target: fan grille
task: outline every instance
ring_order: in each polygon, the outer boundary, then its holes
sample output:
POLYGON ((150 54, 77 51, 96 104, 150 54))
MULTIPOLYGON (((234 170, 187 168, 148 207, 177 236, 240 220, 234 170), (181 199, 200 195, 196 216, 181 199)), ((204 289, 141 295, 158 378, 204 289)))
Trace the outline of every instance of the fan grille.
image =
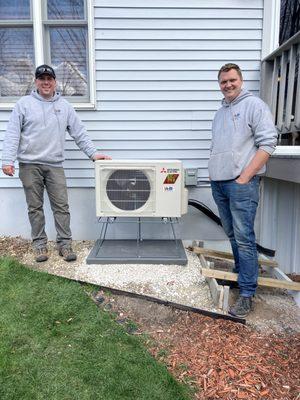
POLYGON ((149 198, 151 189, 149 179, 142 170, 116 170, 108 177, 106 188, 106 192, 109 199, 114 206, 121 210, 137 210, 145 205, 149 198))

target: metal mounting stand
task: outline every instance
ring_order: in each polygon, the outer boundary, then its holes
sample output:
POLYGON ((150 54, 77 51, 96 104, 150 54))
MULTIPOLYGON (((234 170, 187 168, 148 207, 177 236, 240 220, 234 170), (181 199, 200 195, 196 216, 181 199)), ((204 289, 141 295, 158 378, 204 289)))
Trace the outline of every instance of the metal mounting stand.
POLYGON ((104 221, 98 220, 102 225, 99 238, 96 242, 87 259, 87 264, 98 264, 133 263, 166 264, 176 264, 185 265, 187 262, 186 254, 181 240, 177 238, 173 224, 178 223, 178 219, 166 218, 162 218, 158 221, 153 218, 149 221, 142 221, 141 217, 136 218, 135 222, 131 217, 130 221, 119 221, 114 217, 107 217, 104 221), (108 226, 114 223, 137 223, 136 239, 106 239, 108 226), (156 224, 170 226, 173 238, 171 239, 144 239, 142 235, 142 223, 147 224, 156 224))

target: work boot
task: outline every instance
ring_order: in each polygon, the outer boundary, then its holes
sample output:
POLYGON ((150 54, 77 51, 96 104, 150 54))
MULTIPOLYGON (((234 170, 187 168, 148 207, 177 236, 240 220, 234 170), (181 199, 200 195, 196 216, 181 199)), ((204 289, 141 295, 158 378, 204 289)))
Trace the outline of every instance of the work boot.
POLYGON ((252 310, 252 298, 250 297, 239 296, 239 297, 234 305, 231 307, 230 308, 228 312, 232 315, 238 317, 243 318, 247 316, 252 310))
POLYGON ((46 246, 42 247, 39 247, 34 250, 35 254, 35 261, 38 262, 43 262, 48 260, 48 250, 46 246))
POLYGON ((63 247, 59 249, 59 255, 63 257, 64 260, 68 262, 70 261, 74 261, 78 258, 77 257, 75 253, 72 249, 72 247, 68 247, 70 246, 66 247, 63 247))

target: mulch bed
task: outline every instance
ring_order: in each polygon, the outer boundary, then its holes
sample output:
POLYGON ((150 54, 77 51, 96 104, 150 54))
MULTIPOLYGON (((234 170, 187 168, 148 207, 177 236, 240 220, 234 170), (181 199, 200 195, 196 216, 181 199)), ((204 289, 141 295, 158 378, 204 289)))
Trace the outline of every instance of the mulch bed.
POLYGON ((31 251, 31 245, 30 241, 25 239, 21 237, 0 237, 0 257, 10 256, 11 257, 15 258, 21 262, 22 259, 25 253, 31 251))
POLYGON ((169 370, 177 379, 189 384, 195 391, 195 399, 199 400, 232 399, 250 399, 295 400, 300 399, 300 334, 296 333, 282 336, 273 334, 262 334, 247 326, 226 320, 214 319, 206 316, 178 310, 172 310, 172 318, 153 320, 153 307, 157 307, 156 311, 157 315, 165 313, 165 306, 151 303, 148 318, 146 307, 143 312, 143 316, 136 311, 137 306, 136 301, 131 306, 129 302, 124 308, 124 299, 118 295, 107 295, 102 290, 95 295, 96 302, 101 299, 99 306, 104 309, 116 313, 116 322, 126 325, 126 321, 134 320, 138 327, 136 332, 128 331, 138 335, 145 333, 151 338, 145 342, 153 356, 165 364, 169 370))
MULTIPOLYGON (((218 399, 260 399, 283 400, 300 400, 300 333, 287 334, 283 336, 271 334, 262 334, 246 326, 226 320, 218 320, 196 314, 171 309, 172 318, 168 321, 153 322, 153 318, 147 316, 147 308, 144 312, 146 317, 142 318, 136 314, 137 305, 128 308, 120 307, 117 300, 118 296, 106 296, 102 291, 96 300, 101 308, 116 312, 116 321, 123 324, 130 320, 138 323, 138 330, 133 334, 147 333, 151 339, 147 341, 150 352, 159 360, 164 362, 168 368, 178 379, 188 383, 195 389, 195 399, 213 400, 218 399)), ((24 254, 30 250, 30 241, 20 238, 2 238, 0 240, 0 256, 10 255, 21 261, 24 254)), ((157 315, 161 314, 165 306, 157 304, 157 315)))
POLYGON ((186 313, 173 326, 166 331, 153 333, 159 345, 151 350, 155 356, 159 356, 162 344, 168 351, 168 355, 165 360, 171 372, 180 379, 194 383, 199 391, 195 394, 195 399, 289 399, 293 400, 300 399, 300 335, 296 334, 282 337, 273 335, 262 335, 243 325, 223 320, 215 320, 204 316, 186 313))
POLYGON ((300 282, 300 275, 294 274, 288 274, 288 276, 292 281, 296 282, 300 282))

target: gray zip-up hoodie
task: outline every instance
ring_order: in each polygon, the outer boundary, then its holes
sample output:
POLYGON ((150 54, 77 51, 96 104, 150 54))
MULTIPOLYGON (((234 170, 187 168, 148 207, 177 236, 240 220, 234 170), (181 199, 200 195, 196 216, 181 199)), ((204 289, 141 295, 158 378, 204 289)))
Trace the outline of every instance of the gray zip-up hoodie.
POLYGON ((80 149, 90 158, 94 155, 97 151, 86 132, 86 130, 71 104, 61 97, 59 93, 55 93, 51 99, 45 99, 34 90, 30 95, 22 97, 16 104, 11 114, 4 139, 2 158, 2 165, 13 165, 17 158, 19 162, 28 163, 44 164, 58 167, 62 166, 64 159, 64 151, 66 132, 73 138, 80 149))
MULTIPOLYGON (((243 170, 250 162, 259 148, 272 155, 275 148, 277 140, 277 132, 272 120, 272 116, 268 107, 263 101, 246 90, 242 90, 240 94, 232 102, 228 103, 223 98, 222 106, 217 112, 213 121, 212 128, 212 132, 211 153, 208 165, 210 179, 215 181, 236 179, 243 170)), ((265 166, 257 173, 262 174, 265 170, 265 166)))

